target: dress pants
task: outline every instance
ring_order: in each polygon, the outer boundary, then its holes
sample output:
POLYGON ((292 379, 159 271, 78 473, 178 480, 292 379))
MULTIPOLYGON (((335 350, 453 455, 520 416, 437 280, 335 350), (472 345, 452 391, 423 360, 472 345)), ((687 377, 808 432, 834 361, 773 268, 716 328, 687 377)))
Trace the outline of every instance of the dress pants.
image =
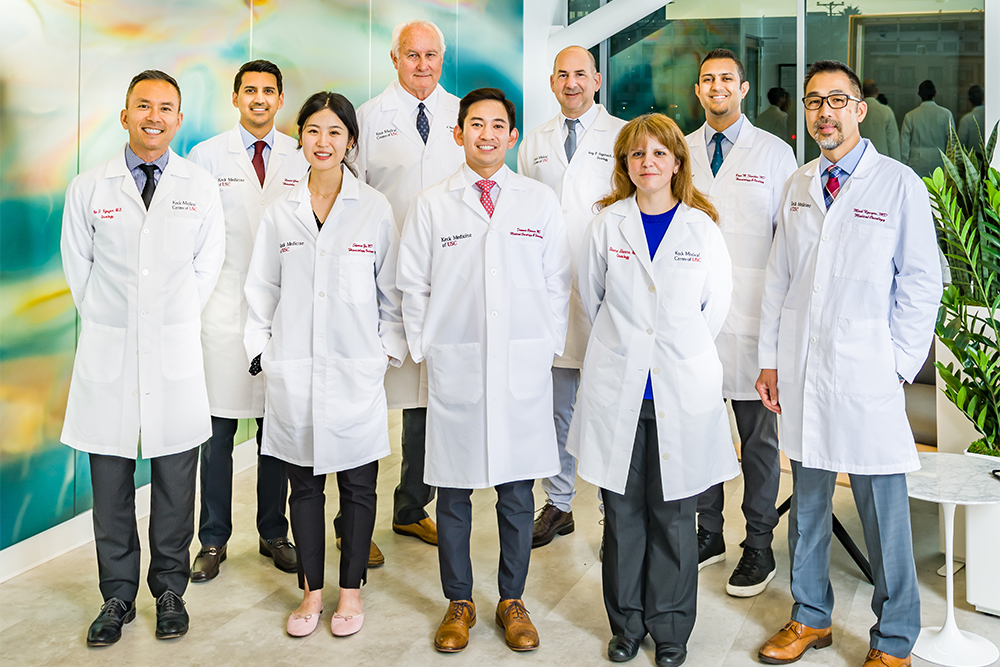
MULTIPOLYGON (((779 520, 776 503, 780 479, 780 463, 778 449, 777 416, 768 410, 760 400, 738 401, 732 399, 731 404, 736 418, 737 428, 741 442, 741 463, 744 485, 742 509, 746 522, 746 546, 755 549, 763 549, 771 546, 774 530, 779 520)), ((723 529, 724 485, 720 483, 711 487, 698 496, 698 526, 714 533, 721 533, 723 529)))
POLYGON ((426 422, 427 408, 402 409, 401 458, 400 482, 394 491, 393 506, 393 524, 407 525, 419 522, 428 516, 425 507, 434 499, 435 489, 424 482, 426 422))
MULTIPOLYGON (((878 620, 870 632, 870 646, 892 656, 903 657, 909 655, 920 631, 920 601, 913 554, 909 506, 905 474, 871 475, 850 474, 851 487, 861 521, 874 581, 874 591, 871 606, 878 620)), ((835 472, 804 467, 800 462, 792 460, 793 488, 788 532, 791 574, 791 590, 794 602, 791 618, 810 627, 822 628, 831 627, 834 598, 829 576, 832 529, 832 498, 836 480, 835 472)))
POLYGON ((580 383, 580 369, 552 367, 554 419, 561 470, 557 475, 543 479, 541 483, 548 499, 556 508, 564 512, 570 512, 572 508, 572 501, 575 496, 575 487, 577 463, 575 457, 566 451, 566 441, 580 383))
MULTIPOLYGON (((340 559, 339 584, 341 588, 358 589, 367 579, 367 566, 376 512, 376 486, 378 462, 374 461, 356 468, 336 473, 341 505, 342 547, 340 559)), ((299 587, 304 590, 308 580, 310 590, 320 590, 324 584, 325 546, 325 474, 315 475, 314 468, 285 463, 291 488, 289 507, 293 537, 298 551, 298 575, 299 587)))
MULTIPOLYGON (((93 492, 93 520, 101 591, 105 601, 115 597, 127 602, 135 600, 138 592, 140 568, 140 545, 135 510, 135 459, 91 453, 89 457, 93 492)), ((198 449, 193 448, 187 451, 151 459, 151 502, 149 522, 150 561, 147 582, 152 595, 157 598, 168 590, 183 596, 190 577, 190 546, 194 532, 194 504, 198 449)))
MULTIPOLYGON (((532 492, 533 480, 524 480, 499 485, 495 487, 498 496, 496 505, 500 542, 500 561, 498 575, 498 587, 501 600, 522 599, 528 570, 531 550, 534 504, 532 492)), ((445 597, 450 600, 472 600, 473 576, 470 548, 472 521, 471 489, 438 488, 437 517, 439 548, 439 560, 442 584, 445 597)))
POLYGON ((694 627, 697 607, 698 551, 695 524, 696 496, 664 502, 659 463, 660 457, 653 400, 643 400, 624 495, 603 489, 605 512, 604 552, 602 568, 605 605, 613 634, 641 640, 648 633, 655 642, 674 642, 686 644, 694 627))
MULTIPOLYGON (((232 497, 234 440, 239 420, 212 416, 212 437, 201 445, 201 499, 198 541, 204 546, 225 546, 232 534, 232 497)), ((256 436, 258 458, 257 475, 257 527, 259 535, 267 540, 287 537, 288 522, 285 516, 285 506, 288 493, 288 485, 285 463, 279 459, 260 454, 263 428, 263 418, 256 418, 258 428, 256 436)))

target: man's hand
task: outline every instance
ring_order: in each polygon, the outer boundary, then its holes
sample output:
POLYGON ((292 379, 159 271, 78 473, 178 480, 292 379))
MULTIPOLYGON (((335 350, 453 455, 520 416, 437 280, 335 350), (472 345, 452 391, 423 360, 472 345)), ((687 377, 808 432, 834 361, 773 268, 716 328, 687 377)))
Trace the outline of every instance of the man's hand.
POLYGON ((778 401, 777 378, 777 369, 762 369, 756 382, 755 387, 763 403, 767 409, 777 414, 781 414, 781 409, 778 401))

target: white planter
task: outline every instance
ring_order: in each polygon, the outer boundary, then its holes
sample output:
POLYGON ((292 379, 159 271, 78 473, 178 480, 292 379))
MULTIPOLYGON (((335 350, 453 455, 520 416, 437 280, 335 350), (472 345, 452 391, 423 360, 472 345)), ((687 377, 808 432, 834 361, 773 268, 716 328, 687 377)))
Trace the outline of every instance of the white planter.
MULTIPOLYGON (((966 539, 966 600, 978 611, 1000 617, 1000 577, 997 573, 997 557, 1000 553, 1000 503, 990 505, 971 505, 966 507, 965 519, 966 539)), ((993 461, 1000 469, 1000 457, 971 453, 966 451, 965 455, 993 461)))

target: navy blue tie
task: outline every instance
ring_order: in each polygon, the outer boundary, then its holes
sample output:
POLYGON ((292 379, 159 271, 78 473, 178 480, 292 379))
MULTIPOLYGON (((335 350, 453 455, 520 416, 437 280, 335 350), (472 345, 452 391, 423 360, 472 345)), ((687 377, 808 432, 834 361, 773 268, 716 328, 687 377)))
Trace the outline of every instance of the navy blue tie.
POLYGON ((715 149, 711 163, 711 168, 714 177, 717 174, 723 163, 724 157, 722 147, 722 142, 725 138, 724 134, 720 132, 716 132, 711 140, 715 143, 715 149))
POLYGON ((424 143, 426 143, 428 139, 430 130, 429 123, 425 110, 425 106, 423 102, 418 103, 418 113, 416 119, 416 127, 424 143))

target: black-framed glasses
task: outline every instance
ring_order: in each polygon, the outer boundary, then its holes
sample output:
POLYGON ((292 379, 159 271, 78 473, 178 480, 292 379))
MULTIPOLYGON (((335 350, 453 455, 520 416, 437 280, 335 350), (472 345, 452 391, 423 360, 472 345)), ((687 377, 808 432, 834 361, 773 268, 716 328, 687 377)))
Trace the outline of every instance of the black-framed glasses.
POLYGON ((831 109, 841 109, 846 107, 849 101, 861 102, 864 100, 845 94, 835 94, 827 96, 812 95, 802 98, 805 109, 814 111, 822 108, 825 100, 827 104, 831 109))

